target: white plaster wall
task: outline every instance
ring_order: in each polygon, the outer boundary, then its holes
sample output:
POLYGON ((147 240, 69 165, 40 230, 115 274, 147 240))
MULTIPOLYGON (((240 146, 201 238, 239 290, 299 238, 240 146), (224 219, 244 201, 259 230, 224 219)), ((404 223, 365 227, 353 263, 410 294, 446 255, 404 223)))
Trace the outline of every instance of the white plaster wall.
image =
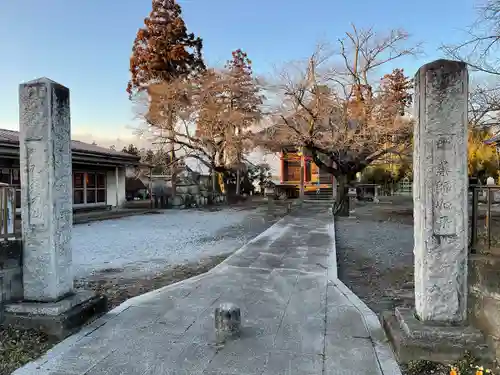
POLYGON ((269 164, 270 170, 274 180, 276 177, 279 181, 280 175, 280 153, 273 153, 265 152, 259 149, 255 149, 248 157, 248 160, 253 163, 258 165, 259 164, 264 163, 269 164))
POLYGON ((118 167, 118 185, 116 179, 115 170, 109 171, 108 170, 106 179, 107 185, 107 205, 111 205, 113 207, 121 207, 126 201, 125 181, 126 175, 126 170, 122 167, 118 167), (118 205, 116 199, 116 193, 118 189, 118 205))

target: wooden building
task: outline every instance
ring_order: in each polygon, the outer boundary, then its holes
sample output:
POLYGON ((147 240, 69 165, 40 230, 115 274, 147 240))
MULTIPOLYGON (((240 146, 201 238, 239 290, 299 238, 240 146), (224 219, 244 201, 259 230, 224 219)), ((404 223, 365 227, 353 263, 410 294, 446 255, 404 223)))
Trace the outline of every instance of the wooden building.
POLYGON ((303 171, 304 191, 315 191, 319 188, 331 188, 334 180, 332 175, 320 170, 318 166, 313 161, 311 156, 307 155, 307 152, 302 152, 298 147, 288 147, 281 150, 280 155, 280 184, 294 185, 298 188, 300 188, 301 178, 301 163, 304 165, 303 171))

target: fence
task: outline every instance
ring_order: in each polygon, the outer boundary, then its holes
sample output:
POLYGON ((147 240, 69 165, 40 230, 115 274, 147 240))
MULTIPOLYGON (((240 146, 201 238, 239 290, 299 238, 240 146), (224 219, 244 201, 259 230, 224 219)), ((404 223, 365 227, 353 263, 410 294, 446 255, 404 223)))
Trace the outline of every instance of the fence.
POLYGON ((7 184, 0 183, 0 240, 3 240, 15 238, 19 234, 17 230, 16 221, 16 187, 11 186, 7 184))
POLYGON ((500 250, 500 209, 497 205, 500 201, 500 185, 488 185, 484 186, 476 185, 469 185, 469 198, 471 202, 470 230, 469 234, 471 252, 475 253, 479 250, 491 252, 490 251, 500 250))
POLYGON ((412 196, 412 182, 409 178, 405 177, 401 181, 397 183, 393 183, 389 182, 378 184, 380 186, 379 191, 379 196, 412 196))

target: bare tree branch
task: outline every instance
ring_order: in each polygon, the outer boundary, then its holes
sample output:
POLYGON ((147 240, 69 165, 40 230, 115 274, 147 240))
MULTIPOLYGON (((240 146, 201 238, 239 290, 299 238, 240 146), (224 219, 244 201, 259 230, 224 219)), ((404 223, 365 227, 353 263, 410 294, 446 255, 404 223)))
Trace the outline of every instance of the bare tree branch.
POLYGON ((406 56, 412 56, 419 52, 418 46, 407 47, 408 34, 400 30, 392 31, 384 35, 378 35, 372 29, 360 30, 353 25, 351 32, 346 33, 346 38, 339 40, 338 54, 334 54, 324 45, 318 46, 299 73, 294 75, 289 69, 281 73, 282 81, 274 87, 281 100, 273 118, 274 126, 260 133, 261 137, 257 141, 263 146, 277 150, 289 146, 304 146, 311 154, 315 163, 322 169, 336 176, 352 176, 374 161, 388 153, 398 153, 408 147, 412 129, 412 124, 401 109, 407 108, 410 103, 408 90, 412 88, 411 82, 399 69, 384 77, 391 84, 385 84, 372 78, 379 68, 390 62, 406 56), (335 66, 336 57, 340 57, 342 67, 335 66))
POLYGON ((474 23, 470 26, 467 32, 468 36, 466 40, 459 44, 442 46, 443 51, 451 58, 465 62, 474 70, 496 75, 500 75, 500 59, 497 54, 500 38, 500 0, 489 0, 482 6, 478 7, 478 17, 474 23))

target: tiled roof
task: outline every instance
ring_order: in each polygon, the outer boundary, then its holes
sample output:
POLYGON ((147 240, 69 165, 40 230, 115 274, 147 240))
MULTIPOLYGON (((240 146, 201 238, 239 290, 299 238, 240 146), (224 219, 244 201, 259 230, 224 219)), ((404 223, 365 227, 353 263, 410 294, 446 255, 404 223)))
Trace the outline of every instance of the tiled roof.
MULTIPOLYGON (((72 140, 72 150, 75 151, 87 152, 92 153, 96 153, 104 155, 121 157, 137 159, 137 157, 133 155, 123 152, 113 150, 95 145, 75 140, 72 140)), ((9 143, 19 145, 19 132, 11 130, 4 129, 0 129, 0 143, 9 143)))

